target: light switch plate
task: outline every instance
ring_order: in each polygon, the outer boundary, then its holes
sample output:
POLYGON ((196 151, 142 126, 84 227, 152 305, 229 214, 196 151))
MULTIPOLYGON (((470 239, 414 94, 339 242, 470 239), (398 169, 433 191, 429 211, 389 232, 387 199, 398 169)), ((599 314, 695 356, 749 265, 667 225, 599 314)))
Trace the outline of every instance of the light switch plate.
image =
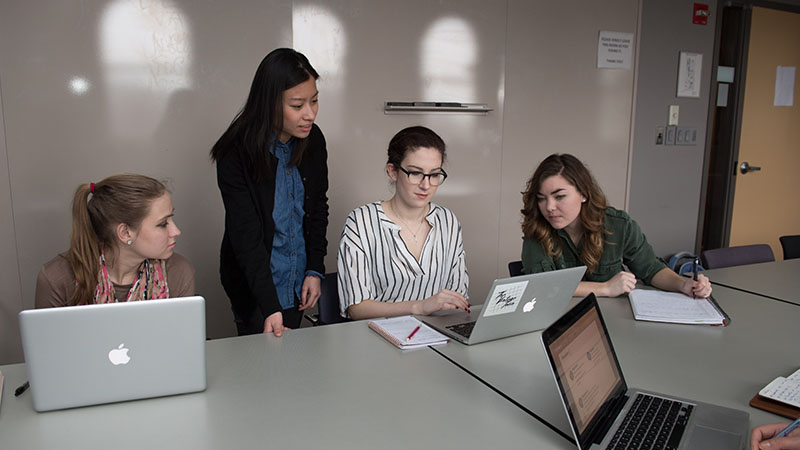
POLYGON ((683 145, 687 146, 692 145, 696 145, 697 141, 697 127, 677 127, 677 134, 676 136, 675 145, 683 145))
POLYGON ((679 106, 677 105, 670 105, 669 110, 668 125, 672 125, 677 126, 679 123, 679 106))
POLYGON ((675 145, 676 142, 677 128, 676 126, 667 126, 666 130, 665 145, 675 145))

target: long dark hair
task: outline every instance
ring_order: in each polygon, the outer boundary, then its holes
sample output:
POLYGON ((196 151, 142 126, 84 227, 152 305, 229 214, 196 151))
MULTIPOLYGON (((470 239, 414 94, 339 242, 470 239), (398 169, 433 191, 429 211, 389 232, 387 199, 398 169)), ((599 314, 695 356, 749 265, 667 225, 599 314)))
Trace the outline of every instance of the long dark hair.
MULTIPOLYGON (((216 163, 231 151, 243 151, 256 180, 263 180, 272 168, 269 152, 272 137, 278 138, 283 124, 283 92, 312 78, 319 79, 318 74, 303 54, 288 48, 279 48, 267 54, 260 64, 255 74, 246 103, 227 129, 211 149, 210 156, 216 163)), ((295 166, 301 162, 307 139, 297 139, 294 145, 290 165, 295 166)))
POLYGON ((527 237, 533 237, 539 242, 551 258, 556 259, 561 255, 561 247, 557 246, 558 236, 553 228, 539 210, 537 198, 542 182, 551 176, 562 175, 587 201, 582 204, 579 217, 583 228, 583 249, 580 256, 581 261, 587 266, 587 272, 592 273, 596 270, 602 253, 606 235, 610 234, 605 228, 604 217, 607 206, 606 197, 590 172, 580 160, 571 154, 552 154, 542 161, 528 182, 523 197, 524 206, 521 212, 523 216, 522 227, 523 234, 527 237))
POLYGON ((76 279, 76 290, 68 301, 69 305, 85 304, 94 297, 95 289, 98 283, 99 261, 102 246, 108 259, 115 260, 119 243, 115 233, 115 227, 122 222, 131 228, 137 230, 148 213, 153 201, 165 194, 167 190, 164 184, 153 178, 136 174, 120 174, 107 177, 93 185, 89 183, 80 185, 75 192, 72 207, 72 230, 67 257, 76 279))

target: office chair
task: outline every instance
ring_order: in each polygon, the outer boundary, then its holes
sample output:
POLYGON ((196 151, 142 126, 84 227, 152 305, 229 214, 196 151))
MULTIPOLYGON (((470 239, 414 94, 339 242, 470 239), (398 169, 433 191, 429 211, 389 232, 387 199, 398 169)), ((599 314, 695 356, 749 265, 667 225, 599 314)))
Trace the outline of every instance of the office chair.
POLYGON ((775 260, 774 255, 770 246, 766 244, 756 244, 754 245, 748 245, 714 249, 703 251, 702 256, 705 263, 704 268, 711 269, 767 262, 771 262, 775 260))
POLYGON ((781 236, 779 239, 783 250, 783 254, 784 260, 800 258, 800 235, 789 235, 785 236, 781 236))
POLYGON ((512 261, 508 263, 509 276, 512 277, 518 276, 523 274, 522 271, 523 267, 521 261, 512 261))
POLYGON ((321 295, 317 303, 318 315, 305 315, 305 318, 311 322, 314 326, 319 325, 325 325, 343 322, 351 320, 340 316, 340 310, 338 290, 338 272, 333 272, 325 275, 325 278, 321 280, 321 295))

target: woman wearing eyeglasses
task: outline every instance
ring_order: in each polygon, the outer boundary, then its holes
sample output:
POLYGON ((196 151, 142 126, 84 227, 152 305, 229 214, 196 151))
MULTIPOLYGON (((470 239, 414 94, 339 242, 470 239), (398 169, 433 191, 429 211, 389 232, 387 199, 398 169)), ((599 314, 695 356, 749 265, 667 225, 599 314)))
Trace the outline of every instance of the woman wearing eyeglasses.
POLYGON ((442 166, 445 159, 445 143, 435 132, 420 125, 400 130, 389 142, 386 171, 395 187, 395 193, 390 200, 370 203, 354 210, 347 216, 338 251, 338 277, 341 314, 356 320, 377 317, 387 317, 414 314, 427 315, 440 310, 451 309, 470 310, 466 296, 469 283, 462 240, 460 223, 451 211, 430 201, 447 176, 442 166))

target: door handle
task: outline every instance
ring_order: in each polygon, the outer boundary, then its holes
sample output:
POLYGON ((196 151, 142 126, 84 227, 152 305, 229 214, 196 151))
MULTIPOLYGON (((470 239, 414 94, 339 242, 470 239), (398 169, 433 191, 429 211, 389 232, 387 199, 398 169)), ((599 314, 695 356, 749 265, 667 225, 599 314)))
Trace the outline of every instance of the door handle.
POLYGON ((741 174, 746 174, 749 172, 760 171, 762 167, 758 166, 752 166, 747 162, 742 162, 739 167, 741 174))

